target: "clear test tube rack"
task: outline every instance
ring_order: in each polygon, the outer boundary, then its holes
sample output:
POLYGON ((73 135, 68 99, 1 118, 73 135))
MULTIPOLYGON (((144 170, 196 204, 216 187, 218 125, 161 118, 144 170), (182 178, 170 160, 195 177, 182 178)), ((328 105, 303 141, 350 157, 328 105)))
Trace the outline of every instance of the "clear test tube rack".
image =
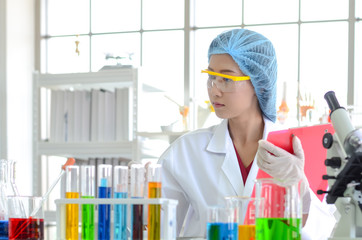
MULTIPOLYGON (((129 206, 136 204, 142 205, 146 207, 150 204, 156 204, 161 205, 162 216, 161 223, 162 221, 161 230, 161 239, 168 240, 176 240, 176 209, 178 202, 177 200, 162 198, 156 198, 152 199, 146 198, 141 199, 127 198, 117 198, 101 199, 103 198, 85 199, 80 198, 76 199, 59 199, 55 200, 56 207, 57 239, 60 240, 65 239, 66 204, 79 204, 79 210, 82 204, 93 204, 96 206, 100 204, 110 204, 112 209, 111 213, 111 234, 111 239, 113 239, 113 228, 114 210, 114 205, 121 204, 126 204, 129 206)), ((95 207, 95 231, 97 231, 97 211, 97 207, 95 207)), ((81 223, 81 210, 80 212, 79 218, 81 223)), ((127 211, 128 216, 131 211, 127 211)), ((82 234, 79 232, 79 236, 82 234)))

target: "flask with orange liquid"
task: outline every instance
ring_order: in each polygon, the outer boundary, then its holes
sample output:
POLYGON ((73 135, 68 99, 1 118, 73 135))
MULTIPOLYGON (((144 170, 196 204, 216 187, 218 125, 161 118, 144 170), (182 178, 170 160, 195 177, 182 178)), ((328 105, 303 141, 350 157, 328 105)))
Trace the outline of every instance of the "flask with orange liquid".
POLYGON ((285 123, 286 120, 288 116, 289 108, 287 104, 286 97, 286 82, 284 82, 283 85, 283 96, 281 104, 277 112, 277 117, 278 121, 282 124, 285 123))

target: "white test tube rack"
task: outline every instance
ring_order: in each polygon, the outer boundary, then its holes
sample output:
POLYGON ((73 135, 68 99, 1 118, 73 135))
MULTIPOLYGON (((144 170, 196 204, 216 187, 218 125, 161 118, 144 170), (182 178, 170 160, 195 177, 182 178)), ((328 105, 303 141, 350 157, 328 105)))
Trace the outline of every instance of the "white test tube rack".
MULTIPOLYGON (((59 199, 55 200, 56 207, 57 239, 65 239, 65 234, 66 208, 66 204, 94 204, 95 206, 101 204, 108 204, 112 205, 121 204, 126 204, 130 206, 134 204, 138 204, 146 206, 150 204, 157 204, 161 205, 162 217, 161 235, 161 239, 176 240, 176 209, 178 202, 177 200, 162 198, 156 198, 152 199, 146 198, 135 199, 131 198, 107 198, 102 199, 98 198, 90 199, 85 199, 79 198, 77 199, 59 199)), ((112 224, 111 235, 111 240, 113 239, 113 224, 112 224)), ((97 214, 95 214, 95 226, 97 226, 97 214)), ((113 223, 113 209, 112 211, 111 222, 113 223)), ((81 216, 79 214, 80 223, 81 225, 81 216)), ((79 206, 80 212, 81 215, 81 205, 79 206)), ((128 210, 127 213, 131 213, 128 210)))

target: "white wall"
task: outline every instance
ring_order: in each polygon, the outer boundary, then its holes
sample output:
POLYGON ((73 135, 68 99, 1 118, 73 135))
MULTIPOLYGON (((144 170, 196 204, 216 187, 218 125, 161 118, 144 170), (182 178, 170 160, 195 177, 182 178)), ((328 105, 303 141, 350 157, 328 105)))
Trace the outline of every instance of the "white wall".
POLYGON ((7 95, 7 122, 8 158, 18 161, 17 167, 16 180, 20 194, 27 195, 32 194, 32 117, 31 113, 32 105, 32 74, 34 67, 34 0, 6 0, 6 41, 7 45, 6 54, 7 95))

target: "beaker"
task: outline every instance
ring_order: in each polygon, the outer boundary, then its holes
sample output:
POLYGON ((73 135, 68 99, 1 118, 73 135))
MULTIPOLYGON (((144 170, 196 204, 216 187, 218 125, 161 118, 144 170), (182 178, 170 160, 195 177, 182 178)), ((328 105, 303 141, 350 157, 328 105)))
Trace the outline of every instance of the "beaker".
POLYGON ((22 196, 9 196, 8 199, 9 223, 9 240, 16 239, 25 239, 40 240, 44 239, 44 217, 43 210, 41 206, 42 202, 42 197, 22 196), (30 216, 34 209, 40 209, 33 215, 35 216, 30 216))
POLYGON ((257 202, 256 207, 256 240, 271 240, 275 239, 282 240, 301 240, 302 212, 302 200, 300 192, 300 182, 290 186, 282 186, 279 181, 272 179, 257 179, 256 184, 256 198, 262 198, 263 200, 257 202))
POLYGON ((226 202, 227 202, 227 206, 233 207, 237 209, 238 234, 238 240, 255 240, 255 220, 256 216, 255 213, 257 201, 261 201, 258 199, 250 197, 236 196, 230 196, 225 198, 226 202))
POLYGON ((224 239, 233 240, 237 240, 238 229, 237 216, 237 208, 229 206, 213 206, 208 208, 207 215, 207 240, 219 240, 224 239))

